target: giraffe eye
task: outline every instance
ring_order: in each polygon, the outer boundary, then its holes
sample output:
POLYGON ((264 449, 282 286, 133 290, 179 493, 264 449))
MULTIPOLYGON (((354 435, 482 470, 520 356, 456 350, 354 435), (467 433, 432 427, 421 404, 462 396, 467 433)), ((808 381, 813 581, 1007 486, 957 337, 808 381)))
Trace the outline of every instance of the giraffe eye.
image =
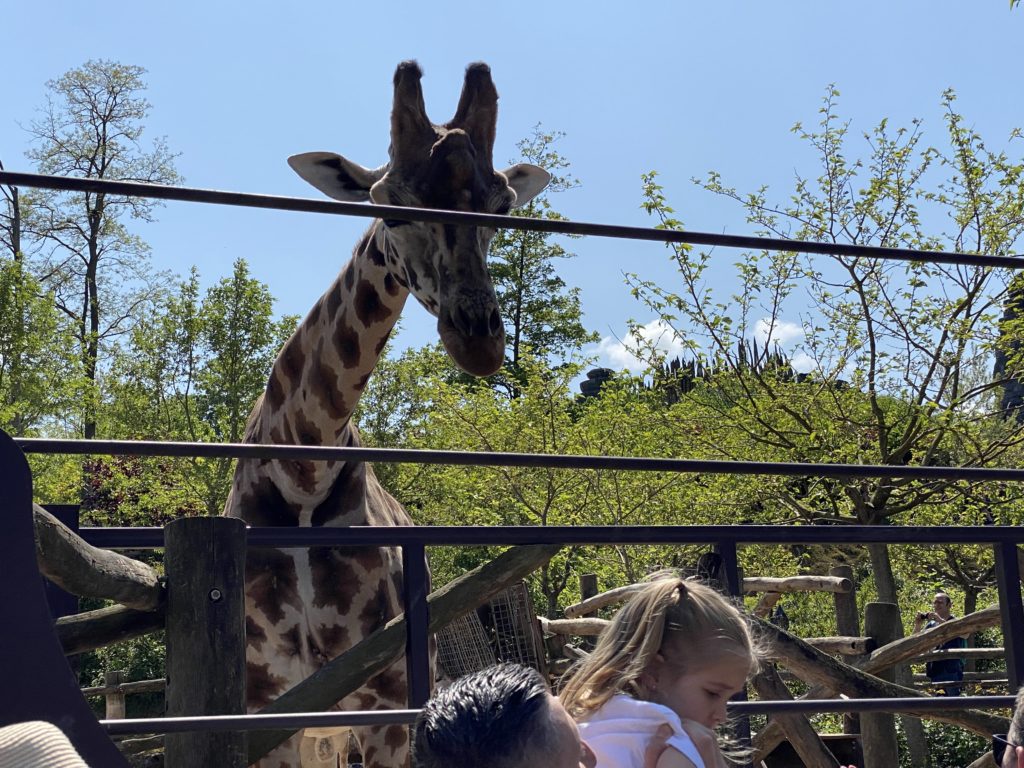
POLYGON ((411 222, 403 220, 393 219, 383 219, 383 224, 388 228, 395 228, 406 225, 411 224, 411 222))

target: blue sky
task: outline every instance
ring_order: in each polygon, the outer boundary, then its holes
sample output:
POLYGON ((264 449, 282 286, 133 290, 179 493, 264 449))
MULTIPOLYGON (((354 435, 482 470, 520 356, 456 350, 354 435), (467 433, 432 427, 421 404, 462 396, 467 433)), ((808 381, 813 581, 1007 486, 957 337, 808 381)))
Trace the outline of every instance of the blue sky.
MULTIPOLYGON (((567 134, 558 146, 583 186, 553 199, 556 207, 572 219, 647 226, 653 224, 640 209, 640 174, 657 168, 671 202, 690 229, 750 233, 738 208, 700 191, 689 180, 714 169, 741 191, 767 184, 783 199, 797 170, 813 176, 815 160, 789 130, 798 119, 811 126, 830 82, 841 90, 840 109, 857 135, 887 116, 895 126, 922 117, 926 142, 942 140, 940 93, 949 86, 958 91, 958 108, 995 149, 1024 118, 1019 53, 1024 25, 1024 10, 1010 11, 1007 0, 830 2, 826 0, 614 3, 610 2, 514 3, 192 2, 99 5, 68 0, 5 4, 0 10, 5 72, 0 82, 0 158, 11 170, 33 170, 23 156, 29 139, 23 128, 44 101, 45 82, 94 57, 143 66, 148 72, 149 136, 165 135, 187 185, 283 195, 316 196, 284 163, 289 154, 315 150, 336 151, 371 167, 386 160, 392 72, 401 59, 420 61, 428 111, 436 123, 451 118, 467 62, 488 61, 501 96, 496 161, 513 160, 516 143, 538 124, 567 134)), ((366 222, 341 218, 171 203, 138 232, 151 245, 154 265, 183 273, 196 263, 207 285, 230 272, 232 261, 241 255, 278 298, 277 311, 304 315, 347 258, 366 222)), ((630 296, 621 276, 625 269, 672 284, 665 250, 659 246, 590 238, 569 244, 578 257, 559 266, 565 281, 580 287, 586 325, 605 337, 599 362, 617 368, 627 363, 614 340, 625 336, 627 319, 652 320, 630 296)), ((398 345, 419 345, 434 339, 434 321, 414 302, 408 304, 398 345)), ((715 275, 726 291, 738 253, 719 250, 723 266, 715 275)))

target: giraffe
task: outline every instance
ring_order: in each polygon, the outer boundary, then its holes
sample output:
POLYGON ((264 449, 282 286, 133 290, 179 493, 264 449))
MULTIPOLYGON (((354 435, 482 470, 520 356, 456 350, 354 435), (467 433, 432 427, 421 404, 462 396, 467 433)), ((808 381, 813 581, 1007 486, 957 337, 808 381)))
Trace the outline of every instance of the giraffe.
MULTIPOLYGON (((249 419, 244 440, 251 443, 359 446, 359 432, 350 417, 410 292, 436 318, 439 337, 452 360, 470 375, 483 376, 497 371, 504 359, 504 328, 485 260, 493 229, 377 219, 361 237, 350 260, 283 347, 249 419)), ((454 118, 443 126, 431 123, 425 111, 418 64, 403 61, 395 71, 389 162, 372 171, 334 153, 314 152, 289 157, 290 166, 317 189, 338 200, 504 214, 539 194, 551 178, 545 170, 521 163, 499 172, 492 167, 498 97, 487 64, 470 64, 454 118)), ((247 694, 249 711, 256 711, 402 611, 401 557, 396 549, 312 548, 307 549, 252 549, 247 557, 245 582, 247 694)), ((359 462, 243 460, 238 463, 224 512, 254 525, 291 526, 407 525, 413 522, 401 505, 381 487, 369 465, 359 462)), ((408 729, 402 726, 353 729, 368 768, 409 765, 408 729)), ((403 659, 336 705, 338 709, 403 708, 407 699, 403 659)), ((256 764, 261 768, 300 768, 299 737, 295 735, 256 764)))

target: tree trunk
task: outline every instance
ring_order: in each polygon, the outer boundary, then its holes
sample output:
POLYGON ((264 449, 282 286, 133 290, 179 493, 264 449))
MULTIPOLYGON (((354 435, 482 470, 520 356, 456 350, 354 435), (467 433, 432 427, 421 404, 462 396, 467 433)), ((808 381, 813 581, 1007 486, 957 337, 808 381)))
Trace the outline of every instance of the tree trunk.
MULTIPOLYGON (((975 612, 977 609, 978 591, 975 587, 967 586, 965 590, 963 613, 965 616, 975 612)), ((975 658, 967 658, 965 661, 965 672, 975 672, 977 664, 975 658)), ((976 647, 976 638, 974 634, 969 634, 966 640, 966 648, 972 648, 976 647)))
POLYGON ((873 575, 878 596, 876 601, 889 603, 898 604, 897 589, 888 548, 886 544, 875 543, 868 546, 873 575))

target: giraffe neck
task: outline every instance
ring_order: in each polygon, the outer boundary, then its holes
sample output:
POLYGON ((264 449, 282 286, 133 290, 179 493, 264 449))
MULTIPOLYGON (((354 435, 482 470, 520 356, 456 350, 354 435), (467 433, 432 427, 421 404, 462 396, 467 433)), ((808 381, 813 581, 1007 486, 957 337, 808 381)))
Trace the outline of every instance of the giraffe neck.
MULTIPOLYGON (((354 444, 354 433, 348 422, 408 297, 408 290, 389 267, 381 224, 376 223, 363 236, 352 257, 283 348, 273 366, 256 423, 250 424, 249 439, 255 442, 283 444, 336 446, 354 444)), ((339 469, 335 462, 316 462, 306 465, 302 480, 296 480, 301 494, 313 499, 327 491, 339 469)))

